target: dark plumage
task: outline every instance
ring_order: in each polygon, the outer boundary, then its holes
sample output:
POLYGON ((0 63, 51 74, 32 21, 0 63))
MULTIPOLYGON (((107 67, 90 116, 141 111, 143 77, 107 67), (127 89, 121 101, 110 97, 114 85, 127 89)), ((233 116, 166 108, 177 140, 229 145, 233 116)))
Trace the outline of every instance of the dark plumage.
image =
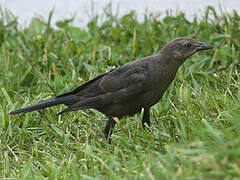
POLYGON ((149 113, 151 106, 157 103, 161 98, 173 80, 179 67, 188 57, 201 50, 211 49, 213 47, 190 38, 183 37, 173 40, 163 47, 160 52, 155 55, 146 57, 133 61, 109 72, 98 76, 93 79, 86 82, 71 92, 66 93, 49 100, 46 100, 37 104, 11 112, 9 114, 17 114, 36 110, 60 104, 64 104, 69 107, 58 114, 61 114, 65 112, 93 108, 108 116, 109 119, 105 128, 105 137, 108 138, 111 133, 116 123, 113 117, 120 118, 124 116, 132 115, 139 112, 144 108, 144 112, 142 122, 143 128, 146 122, 150 126, 150 117, 149 113))

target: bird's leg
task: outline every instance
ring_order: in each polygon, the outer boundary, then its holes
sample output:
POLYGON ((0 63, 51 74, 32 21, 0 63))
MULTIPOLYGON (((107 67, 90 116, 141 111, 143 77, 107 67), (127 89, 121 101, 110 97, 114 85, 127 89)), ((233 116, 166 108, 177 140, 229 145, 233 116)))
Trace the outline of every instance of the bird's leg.
POLYGON ((147 123, 147 124, 150 128, 150 115, 149 114, 150 108, 146 107, 145 109, 144 107, 144 112, 142 120, 142 125, 144 129, 146 127, 145 123, 147 123))
POLYGON ((106 126, 104 130, 104 134, 106 139, 110 141, 108 142, 111 143, 110 137, 112 133, 114 127, 116 123, 114 119, 113 118, 109 116, 108 118, 110 119, 108 120, 106 126))

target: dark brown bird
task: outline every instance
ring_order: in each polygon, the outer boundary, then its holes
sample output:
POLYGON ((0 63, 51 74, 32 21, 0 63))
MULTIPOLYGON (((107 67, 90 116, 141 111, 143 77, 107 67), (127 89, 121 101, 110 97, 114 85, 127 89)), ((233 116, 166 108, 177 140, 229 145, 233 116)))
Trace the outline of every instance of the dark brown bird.
POLYGON ((60 104, 64 104, 69 107, 59 113, 60 114, 70 111, 83 110, 83 109, 94 108, 106 115, 109 119, 105 128, 104 133, 107 139, 112 133, 112 131, 116 123, 114 117, 120 118, 124 116, 132 115, 141 111, 142 107, 144 111, 142 122, 144 128, 146 122, 150 127, 150 117, 149 112, 151 107, 159 101, 175 77, 177 71, 187 58, 199 51, 213 48, 213 47, 190 38, 183 37, 173 40, 163 47, 160 52, 155 55, 142 58, 143 59, 136 60, 104 74, 98 76, 93 79, 88 81, 72 91, 58 96, 52 99, 46 100, 34 105, 11 112, 9 114, 17 114, 41 109, 60 104))

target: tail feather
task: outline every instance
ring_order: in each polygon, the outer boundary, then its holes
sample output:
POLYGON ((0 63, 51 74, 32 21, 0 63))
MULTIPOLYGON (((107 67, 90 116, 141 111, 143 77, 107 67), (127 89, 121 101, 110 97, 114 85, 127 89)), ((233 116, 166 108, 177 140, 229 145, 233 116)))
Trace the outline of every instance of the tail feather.
POLYGON ((19 109, 15 111, 10 112, 9 114, 18 114, 27 112, 31 112, 37 110, 42 109, 53 106, 57 105, 62 104, 70 105, 75 103, 80 99, 77 96, 73 95, 67 95, 69 96, 57 97, 52 99, 46 100, 34 105, 27 107, 19 109))
POLYGON ((66 112, 79 110, 83 110, 89 108, 97 108, 105 105, 111 103, 114 98, 115 94, 113 92, 113 94, 94 96, 96 97, 91 97, 84 99, 80 100, 82 101, 77 101, 77 102, 71 105, 67 108, 57 114, 58 115, 60 115, 66 112))

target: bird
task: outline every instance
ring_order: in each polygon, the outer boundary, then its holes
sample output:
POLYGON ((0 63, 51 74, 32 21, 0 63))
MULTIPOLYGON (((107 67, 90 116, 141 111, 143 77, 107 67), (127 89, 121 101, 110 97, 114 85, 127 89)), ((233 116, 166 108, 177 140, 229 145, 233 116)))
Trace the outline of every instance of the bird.
POLYGON ((110 141, 110 137, 113 131, 116 121, 115 117, 119 119, 126 116, 131 116, 142 111, 143 108, 142 126, 145 128, 147 124, 150 128, 150 108, 154 105, 159 102, 165 92, 174 79, 179 68, 183 64, 187 58, 200 51, 214 48, 214 47, 191 38, 187 37, 179 37, 169 42, 156 54, 132 61, 124 65, 97 76, 91 80, 87 81, 72 91, 59 95, 55 97, 38 103, 34 105, 16 110, 9 113, 11 115, 29 112, 61 104, 63 104, 68 107, 57 114, 60 115, 67 112, 87 109, 92 108, 97 110, 106 115, 108 120, 104 130, 104 135, 106 139, 110 141))

